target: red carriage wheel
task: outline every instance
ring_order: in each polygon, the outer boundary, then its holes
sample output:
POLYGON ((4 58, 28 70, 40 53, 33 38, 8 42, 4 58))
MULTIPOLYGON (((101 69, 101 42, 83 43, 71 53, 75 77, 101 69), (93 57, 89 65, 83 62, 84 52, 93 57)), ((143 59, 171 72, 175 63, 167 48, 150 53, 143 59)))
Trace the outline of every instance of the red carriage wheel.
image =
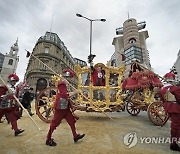
POLYGON ((154 102, 150 104, 147 111, 148 112, 148 116, 151 122, 156 125, 158 126, 162 126, 168 121, 169 117, 167 113, 165 112, 162 102, 154 102))
POLYGON ((127 112, 133 116, 135 116, 139 114, 140 113, 140 109, 138 108, 137 107, 134 103, 129 101, 128 103, 127 101, 126 108, 127 112))

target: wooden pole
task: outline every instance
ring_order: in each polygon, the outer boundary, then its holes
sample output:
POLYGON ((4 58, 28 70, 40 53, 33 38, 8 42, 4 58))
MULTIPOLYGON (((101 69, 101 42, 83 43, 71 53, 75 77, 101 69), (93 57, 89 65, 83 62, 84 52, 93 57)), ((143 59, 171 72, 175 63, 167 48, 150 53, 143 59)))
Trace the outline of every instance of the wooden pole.
MULTIPOLYGON (((60 75, 56 72, 46 64, 43 62, 41 60, 31 53, 31 57, 32 56, 36 59, 41 63, 44 65, 55 74, 59 76, 60 75)), ((111 117, 102 110, 101 110, 99 106, 98 106, 93 103, 94 106, 96 107, 104 114, 112 120, 113 120, 112 117, 111 117)), ((75 90, 77 89, 67 80, 61 76, 64 80, 65 79, 68 84, 75 90)), ((85 96, 84 95, 81 90, 80 92, 84 98, 85 97, 89 102, 89 99, 85 96)), ((26 51, 30 53, 30 52, 26 50, 26 51)))

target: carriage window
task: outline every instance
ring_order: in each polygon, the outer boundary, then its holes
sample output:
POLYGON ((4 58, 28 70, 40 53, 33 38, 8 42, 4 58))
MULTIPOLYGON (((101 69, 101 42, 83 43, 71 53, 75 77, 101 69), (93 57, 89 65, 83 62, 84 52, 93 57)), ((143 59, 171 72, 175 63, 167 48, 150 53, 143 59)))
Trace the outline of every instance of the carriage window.
POLYGON ((116 101, 116 96, 117 90, 113 89, 111 89, 109 93, 110 98, 109 96, 110 100, 110 102, 116 102, 117 100, 116 101))
POLYGON ((111 73, 110 72, 109 85, 115 87, 113 86, 118 86, 118 80, 119 74, 111 73))
POLYGON ((83 97, 83 101, 89 101, 86 99, 89 99, 90 95, 90 93, 88 89, 83 88, 82 91, 82 92, 85 97, 83 97))
POLYGON ((97 89, 99 90, 94 90, 93 93, 93 100, 96 100, 94 101, 98 100, 102 101, 105 100, 105 90, 101 90, 97 89))
POLYGON ((90 73, 88 72, 84 72, 86 73, 82 73, 82 85, 85 86, 89 86, 90 84, 90 73))
POLYGON ((95 67, 92 74, 93 86, 105 86, 105 70, 101 67, 97 67, 96 69, 95 67))

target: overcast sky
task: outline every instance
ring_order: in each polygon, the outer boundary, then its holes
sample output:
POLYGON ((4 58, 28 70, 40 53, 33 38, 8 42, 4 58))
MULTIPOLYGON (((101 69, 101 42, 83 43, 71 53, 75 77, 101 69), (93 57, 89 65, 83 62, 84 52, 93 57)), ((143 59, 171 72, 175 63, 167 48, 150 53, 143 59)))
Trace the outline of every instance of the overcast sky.
POLYGON ((89 38, 90 22, 85 19, 76 17, 76 13, 79 13, 89 18, 94 19, 105 18, 107 22, 101 22, 97 21, 93 23, 92 53, 96 55, 95 62, 101 62, 106 63, 114 52, 114 47, 112 43, 114 37, 117 37, 115 33, 115 29, 122 26, 124 21, 128 19, 128 11, 130 18, 135 18, 137 22, 146 21, 146 26, 145 30, 148 30, 149 36, 147 40, 147 48, 150 53, 150 62, 156 73, 162 75, 169 71, 177 58, 177 55, 180 48, 180 0, 70 0, 72 1, 64 0, 0 0, 0 52, 4 54, 9 52, 12 44, 14 44, 18 36, 19 54, 19 62, 17 70, 17 74, 19 75, 21 80, 22 80, 27 67, 28 59, 25 58, 26 54, 25 49, 32 51, 38 38, 44 35, 46 31, 50 31, 52 18, 53 16, 52 28, 52 32, 57 33, 58 35, 72 55, 73 57, 77 57, 86 61, 89 54, 89 38))

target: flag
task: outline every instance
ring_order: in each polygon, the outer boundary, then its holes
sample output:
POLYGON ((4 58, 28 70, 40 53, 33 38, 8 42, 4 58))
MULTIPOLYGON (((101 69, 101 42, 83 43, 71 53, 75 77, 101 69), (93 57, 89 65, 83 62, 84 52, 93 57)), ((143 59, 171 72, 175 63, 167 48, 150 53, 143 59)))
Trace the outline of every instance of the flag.
POLYGON ((122 58, 122 61, 125 61, 126 59, 125 55, 123 54, 121 54, 122 58))
POLYGON ((26 56, 27 58, 30 57, 31 53, 30 52, 26 50, 27 52, 26 56))

